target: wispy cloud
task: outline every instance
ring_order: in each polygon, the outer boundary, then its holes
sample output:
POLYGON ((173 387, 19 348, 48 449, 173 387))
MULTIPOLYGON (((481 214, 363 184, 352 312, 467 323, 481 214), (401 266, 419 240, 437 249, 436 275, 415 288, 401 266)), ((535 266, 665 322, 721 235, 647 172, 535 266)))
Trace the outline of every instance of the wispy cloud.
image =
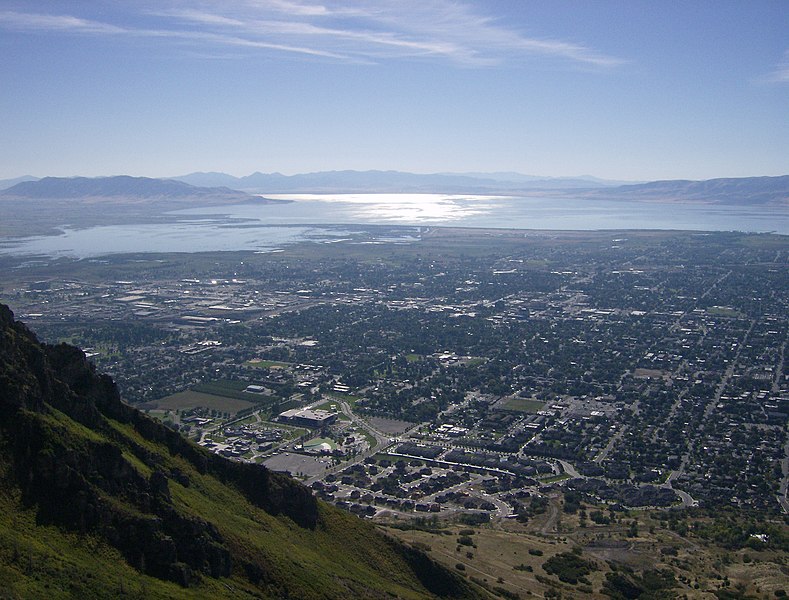
POLYGON ((341 4, 286 0, 246 0, 228 1, 208 0, 195 9, 184 9, 182 5, 163 8, 159 5, 124 19, 118 14, 119 23, 110 23, 69 15, 34 14, 4 11, 0 13, 0 28, 49 33, 68 32, 80 34, 141 36, 188 41, 205 48, 227 46, 263 51, 267 50, 356 62, 378 62, 400 58, 415 58, 447 61, 462 66, 483 67, 526 58, 548 58, 586 67, 607 68, 618 66, 624 61, 570 41, 528 36, 467 5, 447 0, 387 0, 346 2, 341 4), (139 26, 142 20, 148 27, 139 26))
POLYGON ((783 58, 774 71, 769 74, 765 79, 766 82, 771 83, 789 83, 789 50, 784 52, 783 58))
POLYGON ((113 34, 126 33, 126 29, 113 25, 93 21, 66 15, 56 15, 21 13, 9 11, 0 11, 0 26, 9 29, 33 31, 69 31, 81 33, 102 34, 109 35, 113 34))
POLYGON ((118 35, 168 39, 175 39, 216 46, 230 46, 270 50, 344 60, 349 60, 351 57, 317 48, 303 47, 206 31, 170 29, 151 29, 119 26, 65 15, 48 15, 0 11, 0 28, 28 31, 45 32, 70 32, 82 34, 118 35))

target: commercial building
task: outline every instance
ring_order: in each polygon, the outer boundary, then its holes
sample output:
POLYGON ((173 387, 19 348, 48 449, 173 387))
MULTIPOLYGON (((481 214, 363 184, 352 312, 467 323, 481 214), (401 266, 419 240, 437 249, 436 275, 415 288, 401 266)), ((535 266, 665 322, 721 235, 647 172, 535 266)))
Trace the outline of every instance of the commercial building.
POLYGON ((334 423, 337 419, 339 413, 316 409, 305 408, 301 409, 293 409, 282 412, 279 416, 280 421, 293 425, 314 428, 319 428, 334 423))

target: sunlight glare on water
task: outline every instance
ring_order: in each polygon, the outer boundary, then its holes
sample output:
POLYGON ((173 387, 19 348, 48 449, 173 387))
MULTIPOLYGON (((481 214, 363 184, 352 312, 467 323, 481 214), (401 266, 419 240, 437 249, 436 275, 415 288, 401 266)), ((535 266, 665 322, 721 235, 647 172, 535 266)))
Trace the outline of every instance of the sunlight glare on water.
POLYGON ((353 210, 354 214, 365 221, 372 222, 377 220, 392 223, 414 224, 439 221, 449 222, 489 213, 497 201, 506 198, 499 196, 469 195, 456 195, 429 193, 359 193, 357 194, 289 194, 265 195, 266 198, 286 200, 296 202, 313 202, 340 203, 353 210))

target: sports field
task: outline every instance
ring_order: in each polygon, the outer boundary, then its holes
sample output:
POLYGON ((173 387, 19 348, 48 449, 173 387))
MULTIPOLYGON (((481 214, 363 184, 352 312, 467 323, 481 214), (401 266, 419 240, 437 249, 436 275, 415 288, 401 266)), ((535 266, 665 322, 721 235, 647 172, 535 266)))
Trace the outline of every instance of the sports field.
POLYGON ((240 411, 255 406, 252 402, 238 399, 189 390, 171 395, 164 398, 146 403, 140 407, 144 409, 161 410, 179 410, 200 407, 234 414, 240 411))
POLYGON ((537 400, 522 398, 511 398, 501 405, 500 406, 506 410, 519 411, 517 412, 535 413, 542 409, 545 403, 541 401, 537 400))

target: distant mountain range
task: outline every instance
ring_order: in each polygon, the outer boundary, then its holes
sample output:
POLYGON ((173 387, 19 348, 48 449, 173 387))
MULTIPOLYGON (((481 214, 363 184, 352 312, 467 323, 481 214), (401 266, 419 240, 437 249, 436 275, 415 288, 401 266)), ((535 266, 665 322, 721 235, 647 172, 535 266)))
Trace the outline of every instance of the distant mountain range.
POLYGON ((18 182, 0 192, 0 198, 55 199, 114 199, 117 203, 126 200, 157 200, 213 202, 262 201, 257 194, 298 193, 372 193, 379 192, 538 195, 554 198, 584 198, 592 200, 631 200, 661 202, 789 206, 789 176, 767 177, 725 178, 702 181, 674 180, 622 185, 621 183, 587 177, 546 179, 513 173, 437 174, 418 174, 393 171, 330 171, 288 176, 276 173, 271 174, 257 173, 241 178, 221 173, 196 173, 172 179, 158 179, 125 176, 90 178, 80 177, 66 178, 54 177, 18 182))
POLYGON ((381 192, 501 193, 526 189, 548 189, 593 188, 620 184, 625 182, 607 181, 591 177, 565 178, 550 178, 530 176, 517 173, 449 173, 419 174, 396 171, 359 171, 345 170, 300 174, 289 176, 278 173, 255 173, 242 177, 236 177, 223 173, 210 172, 206 173, 199 172, 173 178, 179 181, 202 186, 225 186, 251 192, 272 193, 381 192))
POLYGON ((251 202, 259 205, 289 202, 285 200, 273 200, 224 187, 201 187, 174 180, 124 176, 94 178, 76 177, 48 177, 38 180, 20 182, 0 192, 0 237, 11 236, 50 235, 60 232, 65 224, 75 227, 105 226, 133 223, 171 223, 178 219, 170 213, 180 210, 251 202))
POLYGON ((701 181, 677 180, 661 181, 632 185, 625 185, 592 192, 588 196, 611 199, 659 201, 665 202, 706 203, 737 205, 762 205, 769 204, 789 206, 789 176, 772 177, 724 178, 701 181))
POLYGON ((223 187, 198 187, 181 181, 140 177, 116 176, 95 178, 77 177, 70 178, 54 177, 47 177, 37 180, 20 182, 0 192, 0 196, 26 198, 49 199, 116 198, 165 199, 194 198, 208 198, 244 200, 250 198, 246 193, 223 187))
MULTIPOLYGON (((394 171, 358 171, 346 170, 300 174, 289 176, 278 173, 265 173, 257 172, 247 176, 237 177, 222 172, 198 172, 166 179, 205 188, 224 187, 252 192, 277 193, 320 191, 352 191, 360 189, 364 191, 407 191, 411 188, 453 188, 518 189, 523 187, 548 189, 591 188, 621 185, 634 182, 606 180, 590 176, 570 177, 540 177, 511 172, 479 173, 452 173, 418 174, 394 171)), ((24 176, 11 179, 0 180, 0 190, 5 190, 19 183, 40 181, 38 177, 24 176)), ((46 178, 51 179, 85 179, 81 178, 46 178)))

